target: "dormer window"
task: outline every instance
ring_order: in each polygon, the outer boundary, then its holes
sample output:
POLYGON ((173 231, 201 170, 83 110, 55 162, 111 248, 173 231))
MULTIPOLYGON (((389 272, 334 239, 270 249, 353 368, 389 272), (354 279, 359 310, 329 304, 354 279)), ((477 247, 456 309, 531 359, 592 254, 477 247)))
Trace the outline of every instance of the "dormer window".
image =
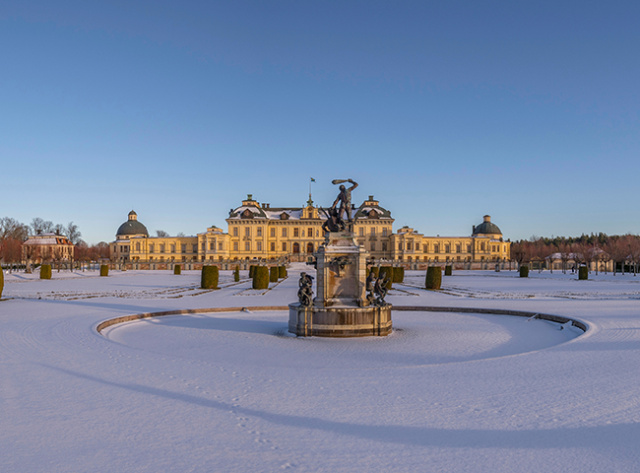
POLYGON ((283 220, 287 220, 289 219, 289 215, 285 212, 284 211, 281 215, 280 213, 280 219, 283 220))
POLYGON ((254 218, 254 214, 248 209, 246 209, 242 212, 241 217, 241 218, 246 219, 254 218))

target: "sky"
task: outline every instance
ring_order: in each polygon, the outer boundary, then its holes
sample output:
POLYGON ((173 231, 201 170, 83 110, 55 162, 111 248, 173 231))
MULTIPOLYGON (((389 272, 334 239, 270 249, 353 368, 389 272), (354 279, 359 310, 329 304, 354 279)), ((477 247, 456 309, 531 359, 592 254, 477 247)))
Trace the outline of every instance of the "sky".
POLYGON ((0 151, 2 200, 0 214, 29 224, 35 216, 64 225, 73 220, 88 243, 111 240, 131 209, 154 235, 156 230, 195 235, 213 224, 226 229, 225 217, 249 195, 272 206, 303 206, 311 189, 315 204, 329 207, 338 192, 330 180, 352 178, 360 184, 352 196, 357 206, 371 194, 395 217, 395 229, 407 225, 426 235, 464 236, 488 214, 511 241, 538 236, 575 236, 585 233, 640 233, 636 180, 640 170, 640 60, 640 6, 639 2, 357 1, 4 1, 0 9, 0 151))

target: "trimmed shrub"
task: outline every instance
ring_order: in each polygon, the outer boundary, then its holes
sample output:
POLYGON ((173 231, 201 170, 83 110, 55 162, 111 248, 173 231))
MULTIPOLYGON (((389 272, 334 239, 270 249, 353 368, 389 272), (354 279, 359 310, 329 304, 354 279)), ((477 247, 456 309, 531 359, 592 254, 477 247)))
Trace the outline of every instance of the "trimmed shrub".
POLYGON ((254 277, 256 265, 250 265, 249 270, 249 278, 253 279, 254 277))
POLYGON ((40 268, 40 279, 51 279, 52 275, 52 268, 50 264, 43 264, 40 268))
POLYGON ((234 280, 235 282, 239 282, 240 280, 240 272, 239 267, 237 264, 236 266, 233 273, 234 280))
POLYGON ((270 275, 269 268, 265 266, 255 266, 252 284, 252 289, 267 289, 269 286, 270 275))
POLYGON ((280 279, 283 279, 288 277, 286 266, 283 265, 278 267, 278 275, 280 279))
POLYGON ((181 273, 181 265, 177 264, 175 265, 174 266, 174 275, 180 275, 181 273))
POLYGON ((218 289, 219 274, 219 270, 217 266, 210 266, 206 265, 208 266, 203 266, 201 274, 201 288, 206 289, 218 289))
POLYGON ((527 278, 529 274, 529 267, 524 265, 520 267, 519 274, 520 277, 527 278))
POLYGON ((105 264, 101 264, 103 265, 100 265, 100 276, 108 276, 109 270, 109 266, 105 264))
POLYGON ((444 276, 451 276, 452 274, 452 265, 446 265, 445 268, 444 272, 444 276))
POLYGON ((441 288, 442 276, 442 269, 438 266, 432 266, 427 268, 425 280, 425 288, 429 290, 438 290, 441 288))
POLYGON ((393 282, 396 283, 402 283, 404 280, 404 267, 396 267, 394 268, 393 277, 393 282))
POLYGON ((1 266, 0 267, 0 298, 1 298, 3 290, 4 282, 4 273, 1 266))
POLYGON ((588 268, 585 266, 580 266, 578 269, 578 279, 581 280, 588 280, 588 268))
POLYGON ((277 282, 278 280, 279 271, 278 267, 274 266, 273 266, 269 268, 269 282, 277 282))
POLYGON ((394 282, 394 268, 391 266, 381 266, 378 271, 378 277, 382 277, 382 273, 385 273, 385 277, 389 279, 388 280, 387 288, 389 291, 392 287, 392 283, 394 282))
POLYGON ((377 278, 379 273, 379 268, 374 266, 370 268, 370 272, 372 271, 375 278, 377 278))

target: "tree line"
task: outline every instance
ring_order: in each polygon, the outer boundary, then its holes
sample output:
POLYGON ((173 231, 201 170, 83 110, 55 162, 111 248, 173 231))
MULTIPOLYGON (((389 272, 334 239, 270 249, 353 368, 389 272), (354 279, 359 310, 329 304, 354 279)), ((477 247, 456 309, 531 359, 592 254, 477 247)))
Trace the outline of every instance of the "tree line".
POLYGON ((569 264, 576 266, 585 265, 598 271, 599 267, 607 268, 607 263, 614 262, 614 267, 620 267, 622 271, 627 267, 636 274, 640 265, 640 236, 631 234, 609 236, 603 233, 587 235, 583 234, 579 237, 534 237, 530 239, 513 242, 511 246, 511 259, 517 262, 518 266, 535 262, 541 267, 554 268, 550 265, 552 260, 560 260, 563 272, 567 271, 569 264))
POLYGON ((66 237, 75 247, 75 261, 96 261, 100 259, 109 257, 109 246, 105 241, 94 245, 89 245, 81 239, 82 235, 77 225, 71 221, 67 225, 55 224, 51 221, 36 217, 28 225, 9 217, 1 217, 0 222, 0 260, 5 264, 11 265, 21 263, 23 256, 22 248, 25 241, 32 235, 40 235, 50 233, 66 237))

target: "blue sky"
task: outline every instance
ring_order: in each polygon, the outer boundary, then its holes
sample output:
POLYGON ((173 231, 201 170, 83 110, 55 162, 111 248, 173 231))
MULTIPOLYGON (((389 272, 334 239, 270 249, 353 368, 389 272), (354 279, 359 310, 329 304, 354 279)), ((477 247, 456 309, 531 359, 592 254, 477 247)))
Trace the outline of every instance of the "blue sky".
POLYGON ((213 224, 225 228, 228 211, 249 194, 274 206, 300 206, 307 200, 310 176, 314 202, 329 206, 337 193, 332 178, 352 178, 361 184, 352 197, 358 204, 372 193, 396 218, 396 228, 407 224, 428 235, 468 235, 487 213, 510 239, 588 233, 640 233, 640 210, 637 204, 640 138, 640 2, 319 1, 57 1, 5 1, 0 8, 0 160, 2 167, 0 217, 9 216, 28 224, 35 216, 65 224, 74 220, 88 243, 113 240, 115 231, 133 208, 151 232, 197 234, 213 224))

